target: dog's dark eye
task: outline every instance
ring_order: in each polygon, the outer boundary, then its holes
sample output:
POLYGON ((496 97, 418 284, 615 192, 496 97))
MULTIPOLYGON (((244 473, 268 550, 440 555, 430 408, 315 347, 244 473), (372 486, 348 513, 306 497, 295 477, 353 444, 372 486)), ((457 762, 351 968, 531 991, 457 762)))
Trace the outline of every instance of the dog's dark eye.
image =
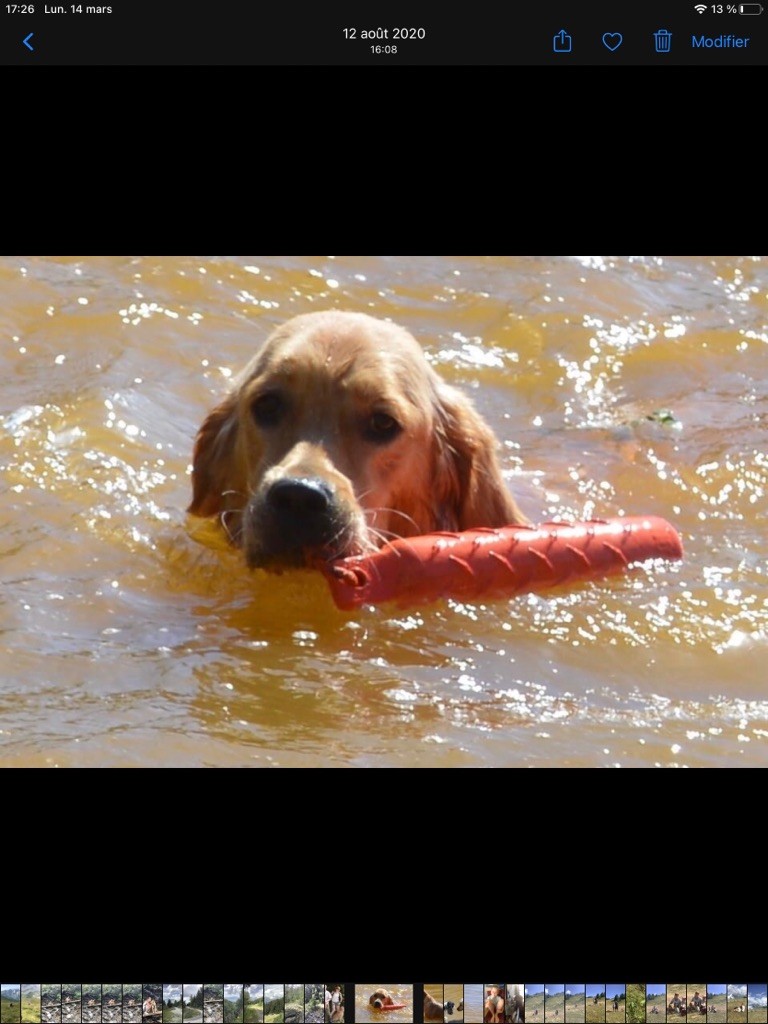
POLYGON ((283 397, 277 392, 268 392, 256 398, 251 407, 251 414, 257 425, 263 427, 272 427, 278 425, 286 410, 286 403, 283 397))
POLYGON ((377 444, 384 444, 390 442, 402 431, 402 427, 393 417, 386 413, 382 412, 373 412, 365 425, 364 433, 367 440, 377 444))

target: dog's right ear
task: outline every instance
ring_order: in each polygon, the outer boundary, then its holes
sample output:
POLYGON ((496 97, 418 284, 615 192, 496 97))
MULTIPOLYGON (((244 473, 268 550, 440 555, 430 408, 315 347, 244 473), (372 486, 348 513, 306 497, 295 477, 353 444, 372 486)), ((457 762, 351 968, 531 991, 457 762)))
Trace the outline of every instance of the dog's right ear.
MULTIPOLYGON (((496 453, 496 439, 490 428, 467 398, 460 391, 439 382, 435 392, 435 458, 433 472, 433 493, 440 517, 431 529, 452 531, 517 524, 523 525, 528 522, 512 497, 502 476, 496 453)), ((492 995, 489 988, 485 997, 492 995)))
POLYGON ((223 496, 227 491, 238 487, 234 477, 235 451, 238 431, 237 396, 234 392, 209 414, 198 433, 194 449, 192 477, 193 497, 187 511, 201 517, 217 515, 224 510, 223 496))

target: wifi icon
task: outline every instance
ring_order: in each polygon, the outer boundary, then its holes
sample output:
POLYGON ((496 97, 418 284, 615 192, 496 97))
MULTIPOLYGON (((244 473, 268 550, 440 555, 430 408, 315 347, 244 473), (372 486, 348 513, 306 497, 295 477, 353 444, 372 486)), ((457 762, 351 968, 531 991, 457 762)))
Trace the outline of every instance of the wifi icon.
POLYGON ((705 13, 707 9, 707 5, 705 4, 698 4, 696 5, 695 6, 695 10, 700 14, 701 14, 705 13))

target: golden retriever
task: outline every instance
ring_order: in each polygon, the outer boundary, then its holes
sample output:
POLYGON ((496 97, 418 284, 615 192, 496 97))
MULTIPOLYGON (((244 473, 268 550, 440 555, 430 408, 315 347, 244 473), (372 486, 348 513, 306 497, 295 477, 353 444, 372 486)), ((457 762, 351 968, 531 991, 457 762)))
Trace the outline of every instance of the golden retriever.
POLYGON ((455 1002, 448 1001, 444 1003, 436 1000, 424 989, 424 1013, 423 1015, 424 1021, 434 1021, 445 1022, 445 1014, 452 1015, 454 1010, 455 1002))
POLYGON ((395 1006, 395 1001, 387 990, 379 987, 370 997, 369 1000, 369 1004, 378 1010, 390 1005, 395 1006))
POLYGON ((188 511, 199 516, 218 516, 233 543, 243 548, 248 565, 277 571, 373 550, 391 538, 527 522, 506 487, 497 461, 495 436, 464 395, 444 383, 430 367, 418 343, 404 328, 360 313, 329 311, 299 315, 275 330, 236 381, 233 391, 209 414, 198 433, 193 460, 193 498, 188 511))

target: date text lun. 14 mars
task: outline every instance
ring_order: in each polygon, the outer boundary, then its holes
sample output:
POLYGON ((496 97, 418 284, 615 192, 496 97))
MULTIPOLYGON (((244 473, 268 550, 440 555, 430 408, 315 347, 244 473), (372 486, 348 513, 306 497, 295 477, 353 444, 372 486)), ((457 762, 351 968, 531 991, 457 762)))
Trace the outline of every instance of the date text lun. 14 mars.
MULTIPOLYGON (((78 3, 76 4, 71 4, 68 8, 63 6, 44 4, 42 13, 47 14, 65 14, 70 12, 74 14, 112 14, 112 6, 94 5, 83 5, 78 3)), ((5 5, 8 14, 35 14, 35 4, 26 4, 9 4, 5 5)))

